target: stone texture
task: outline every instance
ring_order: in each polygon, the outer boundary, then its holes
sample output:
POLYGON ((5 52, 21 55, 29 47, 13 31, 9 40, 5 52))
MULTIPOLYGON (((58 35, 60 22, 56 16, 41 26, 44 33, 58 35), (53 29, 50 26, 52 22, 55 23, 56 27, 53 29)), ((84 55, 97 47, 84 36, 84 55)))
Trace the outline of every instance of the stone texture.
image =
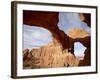
MULTIPOLYGON (((63 50, 61 45, 54 37, 53 42, 49 43, 49 44, 38 49, 32 49, 28 55, 26 56, 30 58, 29 59, 27 58, 24 62, 24 66, 25 70, 27 68, 48 68, 61 67, 78 66, 79 61, 73 54, 69 53, 67 49, 64 51, 63 50), (31 55, 31 57, 28 56, 31 55), (28 67, 27 66, 28 64, 28 67)), ((27 52, 30 50, 24 50, 24 53, 25 51, 27 55, 27 52)))
POLYGON ((68 33, 68 37, 69 36, 74 39, 77 38, 84 38, 88 36, 90 36, 88 35, 90 34, 85 31, 81 29, 77 28, 75 28, 71 29, 68 33))

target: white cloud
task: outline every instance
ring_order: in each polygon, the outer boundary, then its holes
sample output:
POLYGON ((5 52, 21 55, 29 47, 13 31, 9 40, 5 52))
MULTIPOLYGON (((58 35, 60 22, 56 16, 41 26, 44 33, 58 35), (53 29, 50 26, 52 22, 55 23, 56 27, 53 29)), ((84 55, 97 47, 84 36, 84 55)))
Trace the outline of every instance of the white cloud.
POLYGON ((52 35, 50 31, 41 27, 35 26, 23 25, 23 41, 24 41, 23 45, 23 49, 27 49, 26 48, 30 49, 34 48, 38 48, 51 42, 52 40, 52 35))

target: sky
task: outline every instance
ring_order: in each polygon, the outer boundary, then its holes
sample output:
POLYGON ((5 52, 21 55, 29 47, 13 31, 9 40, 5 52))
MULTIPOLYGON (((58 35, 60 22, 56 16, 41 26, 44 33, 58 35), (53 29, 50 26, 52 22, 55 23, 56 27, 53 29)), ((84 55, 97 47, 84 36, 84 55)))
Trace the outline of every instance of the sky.
MULTIPOLYGON (((24 36, 23 34, 24 40, 24 44, 23 49, 27 49, 26 48, 30 49, 35 48, 39 48, 43 46, 48 44, 48 43, 52 42, 52 36, 51 32, 46 29, 42 28, 43 27, 31 26, 23 24, 25 25, 23 25, 24 29, 24 36)), ((88 33, 92 33, 91 32, 89 25, 88 27, 86 23, 81 21, 79 17, 79 14, 77 13, 70 13, 60 12, 59 15, 59 20, 58 25, 59 29, 63 30, 67 35, 67 31, 73 28, 80 28, 88 32, 88 33)), ((78 42, 74 43, 74 54, 77 56, 84 56, 84 52, 86 49, 87 48, 80 43, 81 42, 78 42)))
POLYGON ((51 32, 46 29, 45 29, 41 27, 31 26, 27 25, 23 25, 24 29, 23 27, 24 31, 24 35, 23 33, 24 40, 23 38, 24 42, 23 49, 27 49, 26 48, 30 49, 34 48, 38 48, 44 45, 46 45, 51 42, 52 42, 52 36, 51 32))
POLYGON ((78 13, 66 12, 59 12, 59 20, 58 25, 59 29, 63 30, 67 35, 67 33, 68 31, 73 28, 79 28, 86 31, 86 32, 91 33, 91 29, 90 28, 85 22, 81 21, 78 13))
POLYGON ((80 56, 84 57, 85 56, 84 51, 85 53, 86 47, 84 45, 79 42, 75 42, 74 45, 74 52, 75 56, 80 56))

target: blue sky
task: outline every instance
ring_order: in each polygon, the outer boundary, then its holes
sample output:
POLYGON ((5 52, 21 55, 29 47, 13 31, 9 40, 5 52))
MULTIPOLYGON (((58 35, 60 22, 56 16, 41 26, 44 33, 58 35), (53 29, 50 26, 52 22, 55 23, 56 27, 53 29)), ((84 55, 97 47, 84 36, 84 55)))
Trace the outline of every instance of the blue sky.
POLYGON ((74 52, 75 56, 83 56, 84 58, 84 52, 86 49, 86 47, 82 44, 79 42, 75 42, 74 45, 74 52))
POLYGON ((59 29, 63 30, 67 35, 67 33, 68 31, 73 28, 79 28, 84 30, 89 33, 91 33, 91 29, 90 28, 86 23, 81 21, 78 13, 66 12, 60 12, 59 15, 59 20, 58 25, 59 29))
POLYGON ((46 29, 34 26, 24 25, 23 24, 24 30, 24 36, 23 34, 24 38, 24 45, 23 49, 27 49, 26 48, 30 49, 34 48, 38 48, 51 42, 52 40, 52 36, 50 32, 46 29))

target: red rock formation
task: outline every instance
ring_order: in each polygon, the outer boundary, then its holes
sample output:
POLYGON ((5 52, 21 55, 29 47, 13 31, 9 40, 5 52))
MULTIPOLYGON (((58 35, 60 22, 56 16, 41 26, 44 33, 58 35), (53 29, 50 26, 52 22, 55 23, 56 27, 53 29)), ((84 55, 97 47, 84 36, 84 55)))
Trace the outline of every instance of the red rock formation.
MULTIPOLYGON (((72 37, 68 37, 68 35, 66 35, 63 31, 59 30, 58 25, 57 27, 58 19, 58 14, 60 13, 56 12, 50 12, 34 11, 28 11, 24 10, 23 13, 23 24, 38 26, 43 27, 49 30, 52 34, 54 38, 54 41, 46 46, 44 46, 39 49, 32 49, 30 53, 29 50, 25 49, 23 53, 24 53, 23 57, 24 65, 23 63, 25 69, 26 68, 34 68, 55 67, 72 66, 77 66, 78 64, 79 63, 80 66, 81 65, 90 65, 91 63, 90 58, 91 60, 90 55, 90 37, 75 38, 73 39, 72 37), (77 58, 76 59, 73 53, 73 45, 75 41, 79 41, 83 43, 83 45, 84 45, 88 48, 86 52, 84 53, 86 54, 84 60, 81 61, 80 64, 79 61, 77 58)), ((82 14, 85 15, 85 20, 84 21, 88 23, 89 26, 90 22, 90 15, 88 14, 82 14), (87 16, 89 15, 89 17, 86 17, 87 16)))

